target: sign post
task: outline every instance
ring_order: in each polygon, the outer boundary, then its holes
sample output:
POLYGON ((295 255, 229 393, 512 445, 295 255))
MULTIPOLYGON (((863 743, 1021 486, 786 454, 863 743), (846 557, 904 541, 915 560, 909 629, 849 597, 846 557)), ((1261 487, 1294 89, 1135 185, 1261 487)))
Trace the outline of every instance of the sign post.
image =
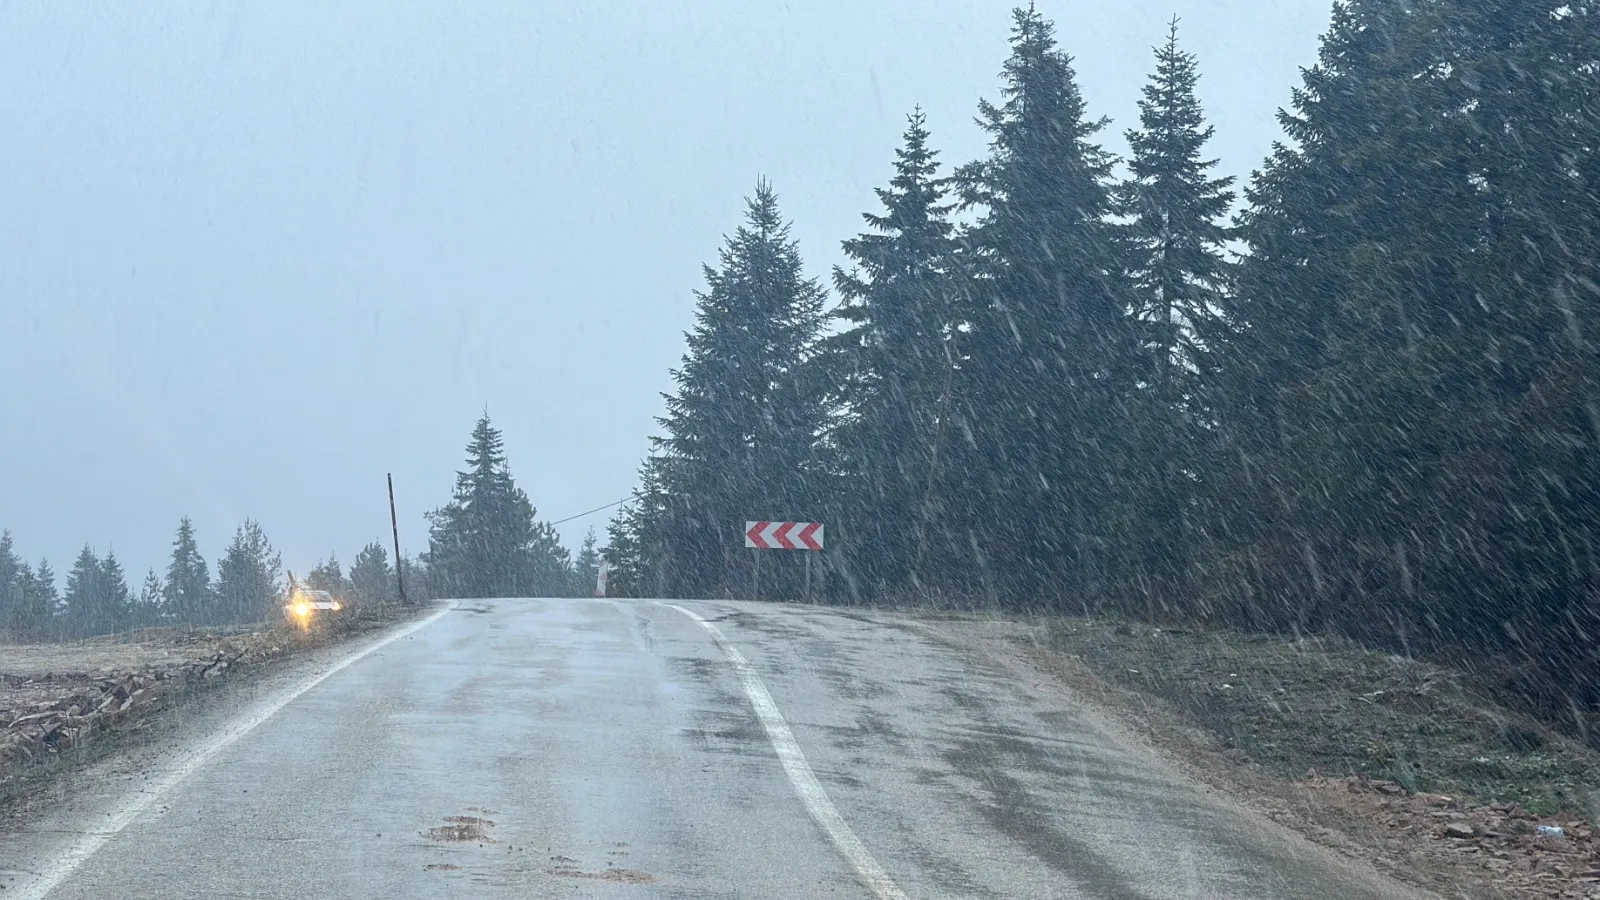
MULTIPOLYGON (((802 522, 746 521, 744 527, 745 547, 758 551, 776 549, 821 552, 825 545, 825 531, 823 523, 802 522)), ((753 597, 759 600, 759 571, 761 554, 757 552, 754 557, 753 574, 753 597)), ((809 601, 811 596, 811 556, 809 552, 805 558, 805 599, 809 601)))
POLYGON ((602 557, 598 564, 597 582, 594 596, 598 598, 602 598, 606 597, 608 574, 608 561, 602 557))

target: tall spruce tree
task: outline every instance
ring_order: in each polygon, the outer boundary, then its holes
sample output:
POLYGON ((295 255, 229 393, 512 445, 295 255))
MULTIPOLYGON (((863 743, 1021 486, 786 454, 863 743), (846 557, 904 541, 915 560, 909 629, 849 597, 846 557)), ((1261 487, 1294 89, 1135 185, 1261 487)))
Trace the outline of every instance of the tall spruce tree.
POLYGON ((879 593, 926 581, 925 573, 913 569, 926 554, 929 524, 940 519, 938 498, 940 447, 946 440, 955 364, 951 343, 956 323, 952 267, 955 248, 946 183, 940 178, 936 152, 929 147, 925 116, 919 108, 910 117, 889 187, 875 190, 885 212, 862 214, 871 231, 843 242, 852 269, 835 268, 833 280, 843 301, 836 314, 852 326, 836 338, 854 381, 849 419, 834 432, 847 478, 843 526, 853 537, 851 553, 858 586, 879 593), (906 541, 907 531, 915 531, 916 540, 906 541))
POLYGON ((1295 145, 1278 147, 1248 193, 1251 205, 1242 222, 1251 250, 1242 268, 1234 315, 1245 324, 1225 357, 1223 424, 1233 446, 1235 514, 1224 520, 1241 560, 1229 596, 1262 598, 1241 612, 1248 624, 1278 625, 1287 596, 1292 626, 1337 627, 1407 647, 1452 644, 1511 654, 1555 685, 1541 700, 1566 711, 1600 700, 1591 636, 1600 626, 1593 604, 1600 463, 1594 328, 1600 325, 1594 196, 1600 190, 1593 13, 1589 4, 1488 4, 1463 0, 1357 0, 1339 6, 1316 67, 1308 70, 1283 121, 1295 145))
POLYGON ((102 632, 104 617, 104 600, 106 593, 103 581, 104 571, 99 558, 86 543, 78 555, 66 579, 60 623, 62 637, 71 640, 81 639, 102 632))
POLYGON ((1111 222, 1113 157, 1092 140, 1107 123, 1089 117, 1068 55, 1056 45, 1054 26, 1035 9, 1016 9, 1010 56, 1003 68, 1001 104, 981 103, 979 123, 991 136, 990 156, 958 171, 965 206, 981 211, 977 222, 962 238, 973 272, 962 413, 968 438, 966 469, 974 474, 966 528, 993 591, 1012 597, 1037 597, 1048 584, 1053 595, 1085 603, 1104 586, 1110 512, 1117 507, 1129 395, 1139 373, 1140 345, 1128 312, 1135 302, 1127 276, 1130 252, 1111 222))
POLYGON ((207 624, 217 621, 219 611, 214 608, 214 595, 208 566, 198 548, 192 523, 187 516, 180 520, 164 582, 164 605, 168 613, 175 621, 190 624, 207 624))
POLYGON ((1140 126, 1126 133, 1132 154, 1128 162, 1130 178, 1120 186, 1118 198, 1133 246, 1132 273, 1136 289, 1136 313, 1148 357, 1144 385, 1133 407, 1133 442, 1121 480, 1128 503, 1116 541, 1125 558, 1122 568, 1162 596, 1183 593, 1194 541, 1202 530, 1194 487, 1213 454, 1211 420, 1202 390, 1203 378, 1215 373, 1215 355, 1230 336, 1224 315, 1233 268, 1225 245, 1236 236, 1225 220, 1234 199, 1231 177, 1211 177, 1218 161, 1204 158, 1203 150, 1213 135, 1195 93, 1199 76, 1196 58, 1178 47, 1178 21, 1171 21, 1166 42, 1155 50, 1156 67, 1139 103, 1140 126))
POLYGON ((270 621, 278 614, 282 568, 280 555, 275 551, 257 522, 248 518, 238 530, 217 565, 216 602, 222 622, 235 623, 270 621))
POLYGON ((564 594, 568 581, 566 553, 547 524, 535 521, 536 511, 526 493, 514 483, 504 452, 502 436, 485 414, 475 425, 467 450, 467 469, 458 473, 451 503, 429 514, 431 524, 429 549, 426 560, 437 589, 458 597, 500 597, 549 596, 564 594))
MULTIPOLYGON (((666 507, 653 523, 658 532, 639 535, 642 542, 660 547, 656 562, 664 591, 673 596, 726 594, 747 580, 748 556, 736 553, 742 522, 752 519, 807 519, 827 500, 826 471, 818 464, 817 445, 828 420, 829 373, 816 370, 826 291, 817 280, 804 277, 799 249, 779 211, 776 192, 763 180, 747 203, 745 224, 726 240, 718 268, 704 267, 707 289, 697 293, 696 325, 687 336, 688 349, 681 367, 672 372, 677 392, 666 396, 667 415, 658 420, 665 434, 653 440, 666 507)), ((775 564, 770 571, 779 586, 786 574, 775 564)))
POLYGON ((127 581, 125 571, 113 550, 109 550, 101 560, 100 585, 101 590, 99 620, 94 633, 118 633, 129 629, 133 624, 134 611, 133 607, 134 599, 127 581))
POLYGON ((1190 377, 1211 367, 1206 358, 1211 349, 1228 339, 1223 314, 1233 273, 1226 246, 1237 234, 1225 221, 1234 200, 1233 177, 1210 177, 1219 161, 1203 157, 1215 129, 1207 124, 1195 91, 1200 76, 1195 56, 1178 48, 1178 19, 1172 20, 1166 43, 1156 49, 1156 68, 1139 101, 1140 127, 1126 133, 1132 153, 1127 165, 1131 176, 1119 189, 1122 211, 1130 218, 1138 314, 1150 326, 1143 331, 1151 343, 1152 370, 1147 377, 1170 405, 1184 404, 1195 392, 1190 377))

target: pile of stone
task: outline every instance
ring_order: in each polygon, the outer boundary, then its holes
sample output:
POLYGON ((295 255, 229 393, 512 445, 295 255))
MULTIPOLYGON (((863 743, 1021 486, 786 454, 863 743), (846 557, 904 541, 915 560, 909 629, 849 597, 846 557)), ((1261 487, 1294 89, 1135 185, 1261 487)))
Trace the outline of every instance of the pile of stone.
POLYGON ((1592 823, 1572 815, 1537 815, 1515 802, 1478 803, 1436 793, 1412 792, 1393 782, 1355 776, 1338 778, 1312 777, 1301 782, 1301 786, 1324 795, 1343 794, 1362 811, 1363 818, 1389 836, 1384 843, 1397 852, 1429 845, 1438 857, 1450 857, 1483 873, 1499 893, 1494 896, 1562 900, 1600 900, 1600 845, 1592 823))

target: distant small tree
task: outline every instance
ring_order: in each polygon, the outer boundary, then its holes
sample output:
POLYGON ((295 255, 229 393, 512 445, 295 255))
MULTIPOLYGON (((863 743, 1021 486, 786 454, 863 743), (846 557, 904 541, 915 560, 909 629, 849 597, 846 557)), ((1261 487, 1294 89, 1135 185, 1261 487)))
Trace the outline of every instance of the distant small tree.
POLYGON ((256 520, 247 520, 238 530, 218 565, 217 600, 224 622, 240 623, 268 620, 276 614, 280 591, 281 556, 273 549, 256 520))
POLYGON ((351 595, 358 608, 382 607, 392 604, 396 598, 396 588, 393 570, 388 563, 386 551, 380 542, 375 541, 365 546, 356 556, 350 568, 348 580, 351 595))
POLYGON ((425 601, 449 596, 448 592, 440 585, 438 576, 432 566, 415 556, 403 556, 399 561, 400 576, 396 576, 396 590, 400 590, 403 579, 404 598, 410 604, 417 604, 425 601))
POLYGON ((216 621, 220 613, 215 607, 215 598, 207 564, 199 551, 190 519, 184 516, 180 521, 163 587, 164 603, 167 614, 177 621, 194 624, 216 621))
POLYGON ((327 591, 336 597, 342 596, 348 592, 348 583, 344 576, 342 567, 335 554, 330 554, 329 558, 311 569, 307 576, 305 586, 310 589, 327 591))
POLYGON ((135 603, 132 618, 132 622, 135 627, 146 627, 167 624, 170 618, 165 607, 165 594, 163 581, 153 568, 147 574, 135 603))
POLYGON ((13 633, 28 639, 39 640, 53 636, 55 631, 54 621, 60 601, 55 582, 55 575, 48 561, 42 558, 37 567, 30 571, 24 566, 25 579, 20 604, 12 609, 8 627, 13 633))
POLYGON ((600 554, 597 544, 596 532, 591 528, 585 536, 574 564, 574 593, 578 596, 588 596, 593 593, 598 577, 600 554))
POLYGON ((502 436, 485 415, 477 421, 467 448, 467 468, 458 473, 451 502, 428 514, 431 525, 426 561, 439 586, 454 596, 467 597, 555 596, 563 592, 571 578, 567 551, 561 547, 551 526, 536 519, 536 511, 527 494, 514 483, 507 461, 502 436))
POLYGON ((128 630, 132 625, 133 597, 126 579, 125 571, 115 556, 114 551, 109 550, 101 562, 100 624, 93 633, 117 633, 128 630))
POLYGON ((15 551, 12 537, 9 531, 0 532, 0 630, 9 630, 23 601, 24 575, 25 565, 15 551))

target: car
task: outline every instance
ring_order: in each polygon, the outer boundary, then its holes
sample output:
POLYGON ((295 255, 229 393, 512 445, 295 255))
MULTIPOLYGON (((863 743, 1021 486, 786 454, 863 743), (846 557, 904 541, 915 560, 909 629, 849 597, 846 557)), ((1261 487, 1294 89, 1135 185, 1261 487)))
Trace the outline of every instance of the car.
POLYGON ((297 586, 292 588, 284 610, 289 621, 303 628, 309 627, 314 620, 336 614, 343 610, 344 604, 327 591, 302 588, 297 586))

